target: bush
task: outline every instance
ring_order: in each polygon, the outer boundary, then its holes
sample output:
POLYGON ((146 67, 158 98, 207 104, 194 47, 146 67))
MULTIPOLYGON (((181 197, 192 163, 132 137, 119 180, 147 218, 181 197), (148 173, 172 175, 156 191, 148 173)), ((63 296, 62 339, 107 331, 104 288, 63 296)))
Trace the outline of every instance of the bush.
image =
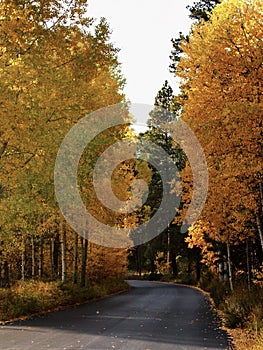
POLYGON ((150 273, 147 278, 149 281, 163 281, 164 275, 160 273, 150 273))
POLYGON ((213 277, 212 276, 210 280, 210 275, 207 275, 201 279, 198 285, 201 288, 209 293, 214 302, 216 307, 219 307, 226 299, 230 292, 228 288, 225 284, 226 283, 221 282, 217 279, 213 277))

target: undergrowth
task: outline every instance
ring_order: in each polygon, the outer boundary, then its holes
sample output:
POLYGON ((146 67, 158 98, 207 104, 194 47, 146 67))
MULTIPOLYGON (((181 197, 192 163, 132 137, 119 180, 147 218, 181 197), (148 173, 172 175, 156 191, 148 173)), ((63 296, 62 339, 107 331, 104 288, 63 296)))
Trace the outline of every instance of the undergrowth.
POLYGON ((230 291, 228 287, 225 283, 221 283, 215 279, 209 280, 200 280, 200 287, 208 292, 214 301, 215 305, 222 317, 225 326, 230 330, 236 350, 256 350, 263 349, 263 286, 259 284, 252 285, 250 288, 245 284, 240 283, 234 287, 234 291, 230 291))
POLYGON ((72 283, 51 282, 31 281, 18 282, 10 288, 6 289, 0 289, 0 322, 3 322, 22 317, 45 312, 64 307, 106 296, 110 294, 129 289, 129 285, 122 280, 115 278, 109 278, 100 283, 89 282, 85 288, 72 283))

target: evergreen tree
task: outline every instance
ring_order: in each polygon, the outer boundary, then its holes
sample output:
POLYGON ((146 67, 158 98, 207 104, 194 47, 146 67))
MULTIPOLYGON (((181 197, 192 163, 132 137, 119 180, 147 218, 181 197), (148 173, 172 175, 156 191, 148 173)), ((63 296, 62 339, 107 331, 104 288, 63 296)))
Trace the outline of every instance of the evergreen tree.
MULTIPOLYGON (((222 0, 201 0, 197 2, 196 2, 191 6, 186 6, 190 13, 189 16, 191 19, 199 22, 200 20, 208 21, 211 13, 215 6, 219 4, 222 0)), ((180 60, 183 51, 181 47, 183 41, 188 41, 189 37, 189 35, 185 35, 181 32, 179 32, 179 36, 176 38, 171 39, 172 45, 173 47, 170 58, 171 59, 170 70, 172 73, 176 73, 176 68, 180 60)))
POLYGON ((189 17, 194 20, 198 20, 197 21, 203 20, 208 21, 210 17, 210 14, 215 6, 219 4, 223 0, 201 0, 197 2, 196 2, 191 6, 187 6, 187 9, 189 9, 190 13, 189 17))

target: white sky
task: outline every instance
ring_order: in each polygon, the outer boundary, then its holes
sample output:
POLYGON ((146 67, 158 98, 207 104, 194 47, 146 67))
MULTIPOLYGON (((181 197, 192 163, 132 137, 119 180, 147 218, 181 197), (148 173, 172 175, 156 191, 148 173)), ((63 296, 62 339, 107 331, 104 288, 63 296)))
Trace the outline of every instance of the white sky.
POLYGON ((122 72, 126 80, 125 94, 132 103, 142 103, 150 105, 154 105, 154 99, 157 93, 161 88, 166 78, 176 93, 177 87, 175 78, 169 73, 170 55, 172 48, 171 39, 177 37, 179 32, 188 33, 190 28, 191 21, 188 17, 188 11, 185 6, 193 4, 194 0, 89 0, 88 16, 98 18, 105 16, 113 32, 110 40, 121 50, 119 53, 119 60, 122 64, 122 72))

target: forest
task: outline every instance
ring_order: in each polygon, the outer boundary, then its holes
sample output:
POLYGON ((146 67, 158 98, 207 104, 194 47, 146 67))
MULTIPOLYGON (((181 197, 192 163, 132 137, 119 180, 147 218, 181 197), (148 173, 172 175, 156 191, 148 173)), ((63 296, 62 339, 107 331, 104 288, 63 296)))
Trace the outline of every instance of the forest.
MULTIPOLYGON (((187 8, 193 24, 189 33, 179 33, 173 38, 169 69, 174 79, 180 79, 180 93, 175 95, 167 80, 157 93, 153 109, 149 115, 147 131, 138 135, 130 127, 129 102, 123 92, 125 81, 118 58, 118 49, 111 42, 111 27, 103 17, 96 26, 88 14, 88 0, 3 0, 0 4, 0 88, 1 92, 0 145, 0 210, 0 321, 81 301, 127 289, 124 279, 131 278, 167 281, 195 285, 209 292, 229 328, 245 329, 245 340, 251 336, 250 349, 260 349, 263 343, 263 165, 262 159, 263 61, 263 4, 261 0, 199 0, 187 8), (98 200, 92 184, 93 168, 102 153, 116 141, 129 138, 137 145, 148 140, 161 147, 177 166, 182 184, 180 208, 170 208, 173 218, 161 234, 143 244, 126 248, 111 248, 96 244, 75 232, 62 215, 54 192, 54 169, 58 149, 68 131, 84 117, 97 110, 119 103, 123 104, 126 123, 107 130, 94 139, 86 148, 79 163, 78 178, 82 198, 89 211, 112 227, 130 229, 150 219, 158 209, 164 186, 168 187, 171 194, 177 191, 178 176, 171 177, 164 185, 156 168, 145 161, 131 159, 121 163, 114 173, 112 186, 117 197, 125 201, 131 197, 131 185, 136 178, 143 178, 149 185, 149 195, 141 209, 127 216, 120 215, 115 217, 98 200), (181 227, 193 196, 194 182, 191 164, 183 148, 174 141, 167 129, 171 125, 176 125, 176 120, 183 120, 196 135, 205 154, 209 181, 206 203, 198 220, 182 234, 181 227)), ((245 349, 241 333, 232 333, 240 339, 239 348, 245 349)))

